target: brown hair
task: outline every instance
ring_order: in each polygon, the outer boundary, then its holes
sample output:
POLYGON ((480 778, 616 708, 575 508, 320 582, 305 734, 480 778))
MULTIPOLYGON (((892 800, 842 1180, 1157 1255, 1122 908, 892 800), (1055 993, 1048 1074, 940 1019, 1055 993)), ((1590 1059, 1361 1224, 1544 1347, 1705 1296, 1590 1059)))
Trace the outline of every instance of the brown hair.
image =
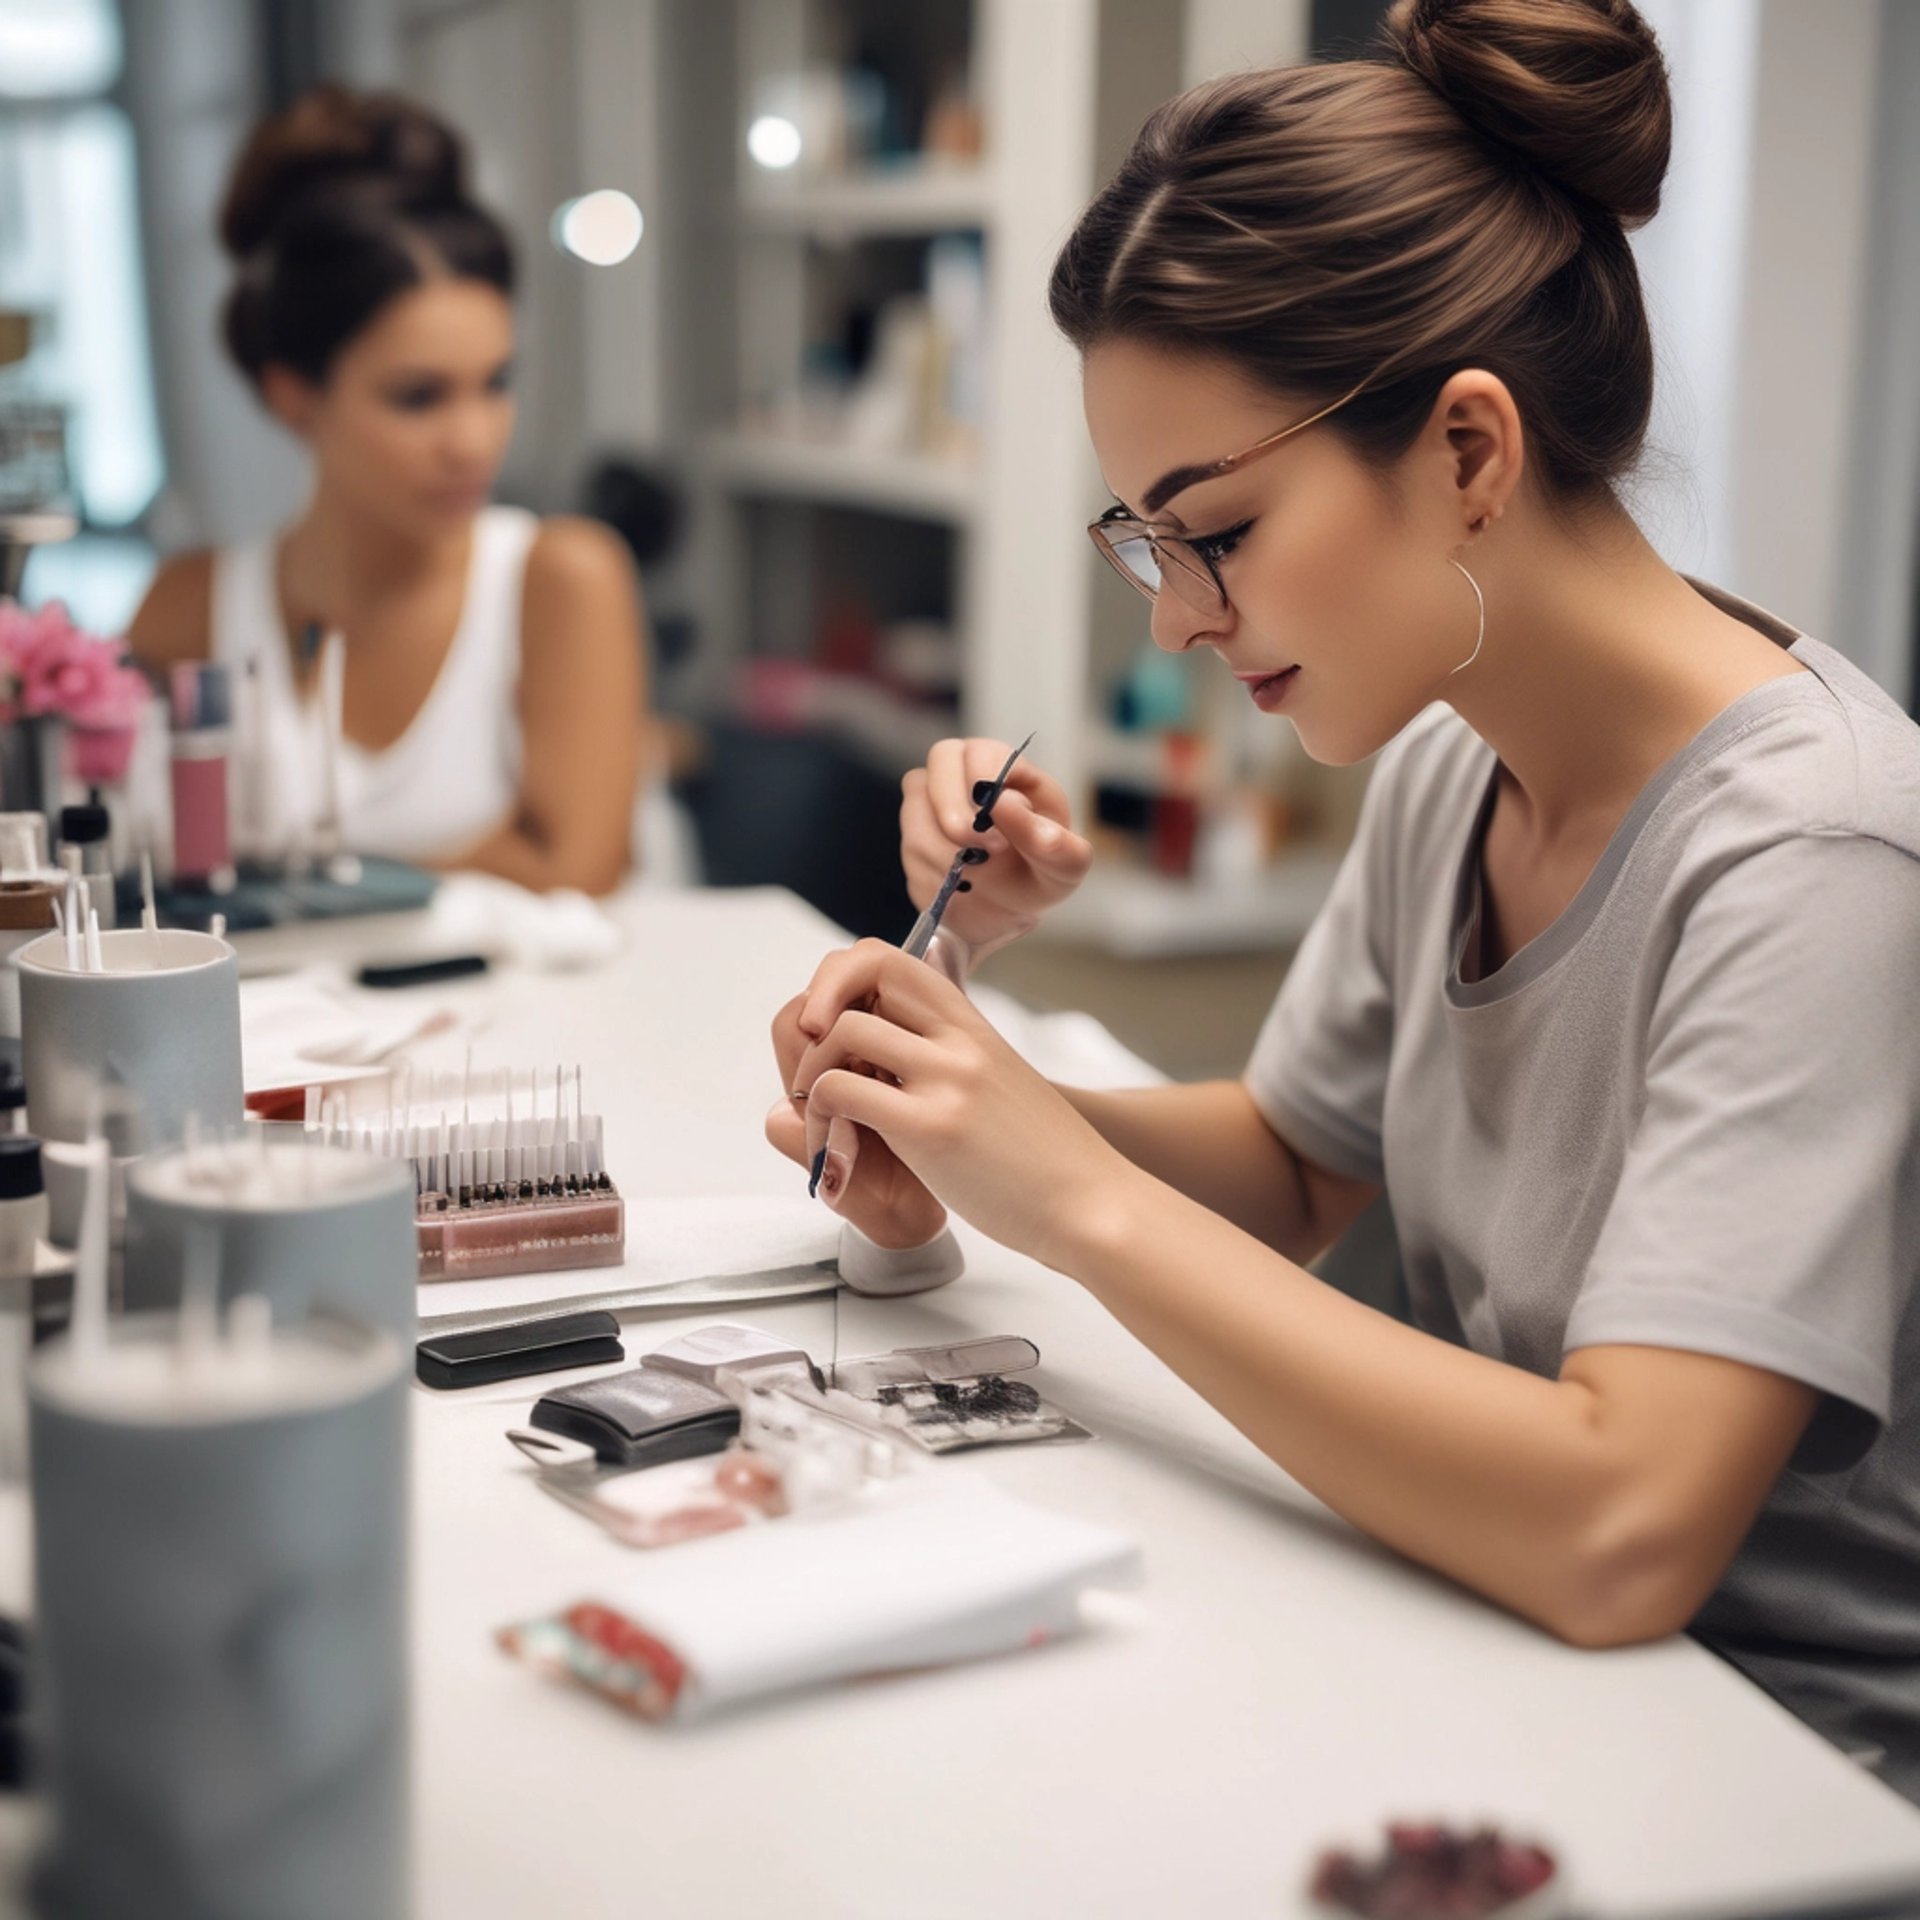
POLYGON ((396 93, 361 93, 326 83, 254 127, 236 161, 220 215, 219 233, 238 270, 222 316, 226 344, 242 371, 256 381, 269 364, 286 365, 313 381, 323 381, 336 355, 394 297, 438 274, 483 280, 510 295, 514 279, 511 245, 502 227, 468 192, 465 149, 457 132, 424 107, 396 93))
POLYGON ((1088 207, 1055 262, 1048 299, 1055 322, 1081 351, 1116 336, 1228 359, 1260 383, 1320 405, 1367 384, 1330 422, 1362 456, 1384 466, 1411 445, 1446 378, 1467 365, 1494 371, 1512 390, 1547 497, 1568 500, 1606 490, 1637 458, 1651 409, 1654 355, 1627 231, 1656 213, 1671 140, 1666 72, 1653 34, 1628 0, 1396 0, 1370 58, 1249 73, 1198 86, 1163 106, 1144 124, 1120 170, 1088 207))

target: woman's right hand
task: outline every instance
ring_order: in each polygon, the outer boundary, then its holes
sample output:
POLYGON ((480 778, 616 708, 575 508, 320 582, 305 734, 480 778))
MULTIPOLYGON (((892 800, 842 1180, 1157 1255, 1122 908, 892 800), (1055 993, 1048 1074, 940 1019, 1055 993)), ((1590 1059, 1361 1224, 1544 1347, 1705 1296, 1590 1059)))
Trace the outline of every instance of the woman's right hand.
POLYGON ((1047 911, 1075 890, 1091 865, 1092 845, 1071 829, 1069 804, 1060 784, 1024 758, 1015 765, 986 833, 973 830, 979 806, 975 791, 997 777, 1012 748, 994 739, 946 739, 934 745, 926 766, 905 775, 901 813, 902 859, 911 900, 922 911, 931 903, 960 848, 983 848, 990 858, 969 870, 970 891, 953 897, 941 923, 979 959, 1030 931, 1047 911))
MULTIPOLYGON (((937 1236, 948 1221, 945 1208, 879 1136, 846 1120, 837 1120, 829 1127, 829 1144, 852 1174, 823 1183, 820 1191, 829 1206, 881 1248, 903 1250, 923 1247, 937 1236)), ((808 996, 802 993, 782 1007, 773 1022, 772 1037, 783 1093, 766 1116, 766 1136, 771 1144, 802 1169, 812 1166, 804 1099, 793 1097, 799 1066, 813 1039, 798 1023, 808 996)))

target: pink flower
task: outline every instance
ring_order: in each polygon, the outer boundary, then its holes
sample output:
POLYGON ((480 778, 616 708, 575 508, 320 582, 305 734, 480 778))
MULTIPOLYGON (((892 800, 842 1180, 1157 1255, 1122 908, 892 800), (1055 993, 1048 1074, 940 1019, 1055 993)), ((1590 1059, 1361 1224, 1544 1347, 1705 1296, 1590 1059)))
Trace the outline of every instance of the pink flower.
POLYGON ((132 726, 150 693, 144 676, 125 662, 121 641, 92 636, 76 626, 61 603, 53 602, 31 613, 10 602, 0 602, 0 720, 55 713, 79 725, 115 732, 132 726))

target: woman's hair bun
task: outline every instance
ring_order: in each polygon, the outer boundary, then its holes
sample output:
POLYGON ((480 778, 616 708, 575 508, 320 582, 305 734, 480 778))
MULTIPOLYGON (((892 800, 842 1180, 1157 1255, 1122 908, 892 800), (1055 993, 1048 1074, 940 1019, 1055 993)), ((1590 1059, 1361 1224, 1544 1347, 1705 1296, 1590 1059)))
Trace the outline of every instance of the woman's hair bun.
POLYGON ((407 211, 464 205, 468 200, 466 149, 455 130, 417 102, 395 93, 358 93, 336 84, 322 84, 256 126, 237 159, 220 216, 219 235, 231 256, 243 260, 271 241, 290 218, 324 196, 367 194, 407 211))
POLYGON ((1389 49, 1484 138, 1523 157, 1558 187, 1613 215, 1628 229, 1643 224, 1656 213, 1671 148, 1671 106, 1666 69, 1653 33, 1629 0, 1395 0, 1381 29, 1389 49))

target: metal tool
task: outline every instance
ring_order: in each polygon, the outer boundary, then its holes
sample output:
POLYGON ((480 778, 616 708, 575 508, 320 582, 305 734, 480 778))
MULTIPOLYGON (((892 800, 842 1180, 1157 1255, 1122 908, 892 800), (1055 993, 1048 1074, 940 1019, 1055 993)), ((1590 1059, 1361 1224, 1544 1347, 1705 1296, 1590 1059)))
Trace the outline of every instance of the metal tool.
POLYGON ((679 1311, 693 1307, 839 1294, 841 1284, 835 1257, 811 1263, 585 1293, 566 1297, 425 1317, 418 1323, 421 1336, 478 1330, 556 1314, 593 1310, 618 1312, 679 1311))

